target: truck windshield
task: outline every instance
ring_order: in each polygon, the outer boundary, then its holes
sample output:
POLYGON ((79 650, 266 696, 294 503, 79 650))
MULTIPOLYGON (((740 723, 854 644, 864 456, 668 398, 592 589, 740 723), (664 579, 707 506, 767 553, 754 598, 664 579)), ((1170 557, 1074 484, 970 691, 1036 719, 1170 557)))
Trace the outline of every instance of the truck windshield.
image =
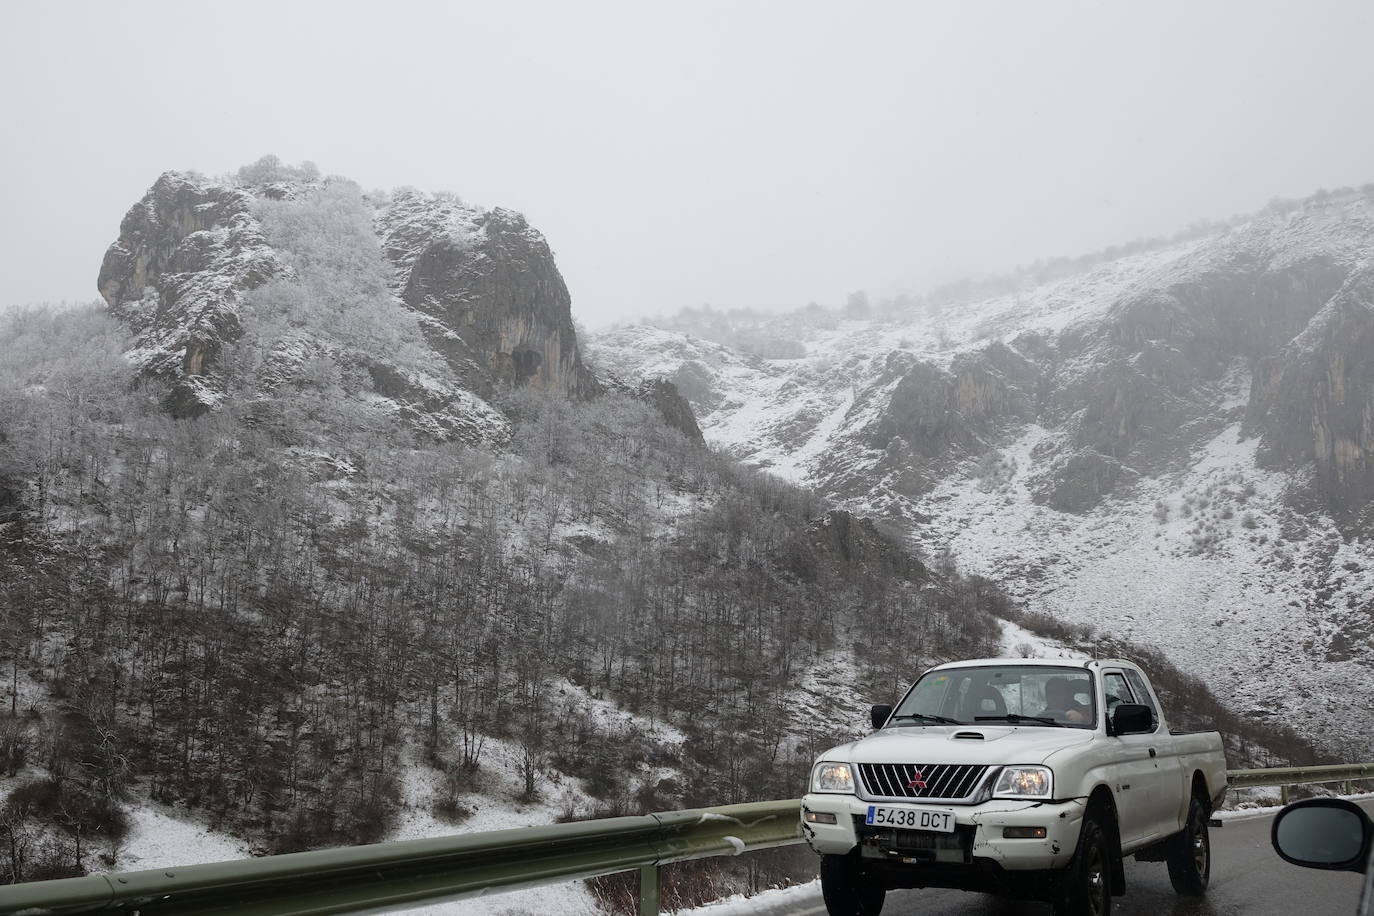
POLYGON ((925 674, 906 695, 889 720, 889 727, 927 726, 945 724, 1006 723, 1036 727, 1095 728, 1097 717, 1092 675, 1084 669, 1020 665, 998 665, 937 670, 925 674))

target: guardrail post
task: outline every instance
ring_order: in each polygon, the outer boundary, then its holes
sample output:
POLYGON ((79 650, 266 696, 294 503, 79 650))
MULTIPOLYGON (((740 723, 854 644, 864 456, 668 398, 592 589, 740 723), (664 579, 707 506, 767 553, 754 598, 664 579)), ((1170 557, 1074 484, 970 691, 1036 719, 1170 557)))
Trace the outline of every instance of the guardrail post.
POLYGON ((1281 804, 1287 805, 1289 801, 1289 785, 1284 785, 1280 787, 1280 792, 1281 804))
POLYGON ((660 916, 661 900, 661 882, 660 867, 656 865, 640 867, 640 885, 639 916, 660 916))
POLYGON ((1343 794, 1347 796, 1353 795, 1353 781, 1347 779, 1343 784, 1343 794))

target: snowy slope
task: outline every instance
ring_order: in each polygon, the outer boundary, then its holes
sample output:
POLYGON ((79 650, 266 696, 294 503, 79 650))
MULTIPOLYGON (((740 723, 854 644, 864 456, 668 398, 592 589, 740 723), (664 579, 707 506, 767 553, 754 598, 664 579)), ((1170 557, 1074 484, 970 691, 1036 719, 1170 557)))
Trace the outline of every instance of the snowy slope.
POLYGON ((949 548, 961 566, 996 578, 1031 609, 1164 649, 1239 712, 1288 723, 1336 753, 1374 753, 1374 651, 1366 634, 1374 613, 1374 533, 1333 514, 1314 489, 1312 466, 1277 466, 1262 453, 1273 427, 1247 426, 1256 370, 1277 361, 1331 295, 1374 255, 1374 200, 1354 194, 1263 217, 1217 234, 1116 259, 1063 279, 1004 295, 858 320, 812 309, 776 319, 771 328, 807 346, 802 359, 765 359, 676 330, 634 326, 602 332, 591 343, 592 359, 620 374, 669 377, 692 402, 707 440, 743 461, 816 488, 850 507, 899 522, 928 556, 949 548), (918 399, 939 384, 946 388, 931 406, 918 399), (1056 500, 1078 503, 1074 512, 1054 508, 1056 500))

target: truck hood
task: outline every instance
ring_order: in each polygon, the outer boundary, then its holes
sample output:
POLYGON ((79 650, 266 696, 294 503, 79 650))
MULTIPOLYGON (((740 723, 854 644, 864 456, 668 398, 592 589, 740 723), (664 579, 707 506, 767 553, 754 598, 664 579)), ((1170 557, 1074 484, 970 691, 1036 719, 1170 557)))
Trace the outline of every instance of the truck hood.
POLYGON ((1018 726, 929 726, 921 727, 886 729, 865 738, 834 748, 820 758, 858 763, 981 764, 988 765, 1023 764, 1041 764, 1051 755, 1063 749, 1089 743, 1096 732, 1086 729, 1018 726))

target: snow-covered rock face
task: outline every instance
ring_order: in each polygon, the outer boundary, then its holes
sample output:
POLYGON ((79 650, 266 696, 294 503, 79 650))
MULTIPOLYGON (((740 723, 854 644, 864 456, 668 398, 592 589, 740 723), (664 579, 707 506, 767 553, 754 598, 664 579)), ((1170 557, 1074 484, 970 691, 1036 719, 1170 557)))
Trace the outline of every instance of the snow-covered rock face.
POLYGON ((808 344, 804 358, 766 359, 675 331, 639 326, 605 332, 589 344, 599 365, 673 379, 696 408, 706 438, 746 462, 811 485, 851 507, 899 522, 930 555, 949 548, 961 564, 999 580, 1031 607, 1165 649, 1242 711, 1277 717, 1326 745, 1354 742, 1366 756, 1374 746, 1374 598, 1362 586, 1374 573, 1369 511, 1374 479, 1374 288, 1366 262, 1374 251, 1374 200, 1353 193, 1312 202, 1287 214, 1268 214, 1210 237, 1159 247, 1011 294, 862 320, 811 310, 788 316, 777 325, 808 344))
MULTIPOLYGON (((314 359, 331 361, 370 378, 368 397, 428 436, 476 441, 504 435, 505 421, 484 402, 499 389, 534 383, 577 395, 596 394, 600 385, 582 365, 570 311, 570 298, 547 243, 518 213, 470 207, 451 195, 428 195, 408 190, 374 199, 355 194, 357 209, 366 209, 364 240, 346 239, 357 251, 322 268, 318 240, 308 240, 317 250, 302 253, 281 245, 266 222, 275 212, 286 231, 300 238, 302 216, 280 210, 338 190, 336 180, 287 175, 271 180, 214 180, 190 173, 168 172, 130 210, 104 260, 97 284, 111 311, 138 334, 131 357, 144 372, 171 384, 170 407, 179 416, 193 416, 215 408, 234 385, 223 359, 227 348, 243 340, 267 348, 257 384, 279 389, 314 359), (382 339, 371 349, 331 344, 329 323, 344 311, 324 301, 333 294, 371 311, 384 330, 403 322, 420 325, 422 348, 434 351, 442 371, 425 371, 424 361, 390 352, 382 339), (295 330, 262 342, 253 340, 253 323, 279 319, 289 301, 321 299, 309 315, 320 327, 288 317, 295 330), (283 290, 313 267, 317 274, 334 273, 298 296, 283 290), (376 291, 366 282, 377 274, 369 258, 386 274, 376 291), (357 277, 340 275, 358 265, 357 277)), ((351 213, 324 213, 348 230, 351 213)), ((330 198, 321 207, 348 207, 350 200, 330 198)))
POLYGON ((1365 264, 1345 281, 1339 292, 1277 356, 1261 363, 1247 417, 1247 427, 1264 435, 1266 460, 1275 467, 1313 465, 1333 511, 1353 530, 1368 530, 1374 519, 1368 510, 1374 497, 1374 267, 1365 264))
POLYGON ((500 385, 541 384, 575 394, 593 394, 598 386, 581 361, 571 315, 571 297, 544 238, 517 213, 499 208, 488 211, 473 208, 448 195, 429 195, 409 190, 396 193, 380 212, 376 221, 384 252, 396 269, 396 288, 403 301, 422 316, 428 340, 449 360, 467 385, 487 397, 500 385))
POLYGON ((139 337, 131 357, 144 372, 173 382, 172 407, 180 414, 193 414, 215 406, 220 392, 208 380, 222 346, 243 334, 239 306, 242 295, 282 272, 282 267, 251 211, 253 196, 245 190, 212 183, 191 174, 172 172, 162 174, 140 202, 132 207, 121 223, 119 238, 108 248, 98 278, 98 287, 112 314, 129 324, 139 337))

